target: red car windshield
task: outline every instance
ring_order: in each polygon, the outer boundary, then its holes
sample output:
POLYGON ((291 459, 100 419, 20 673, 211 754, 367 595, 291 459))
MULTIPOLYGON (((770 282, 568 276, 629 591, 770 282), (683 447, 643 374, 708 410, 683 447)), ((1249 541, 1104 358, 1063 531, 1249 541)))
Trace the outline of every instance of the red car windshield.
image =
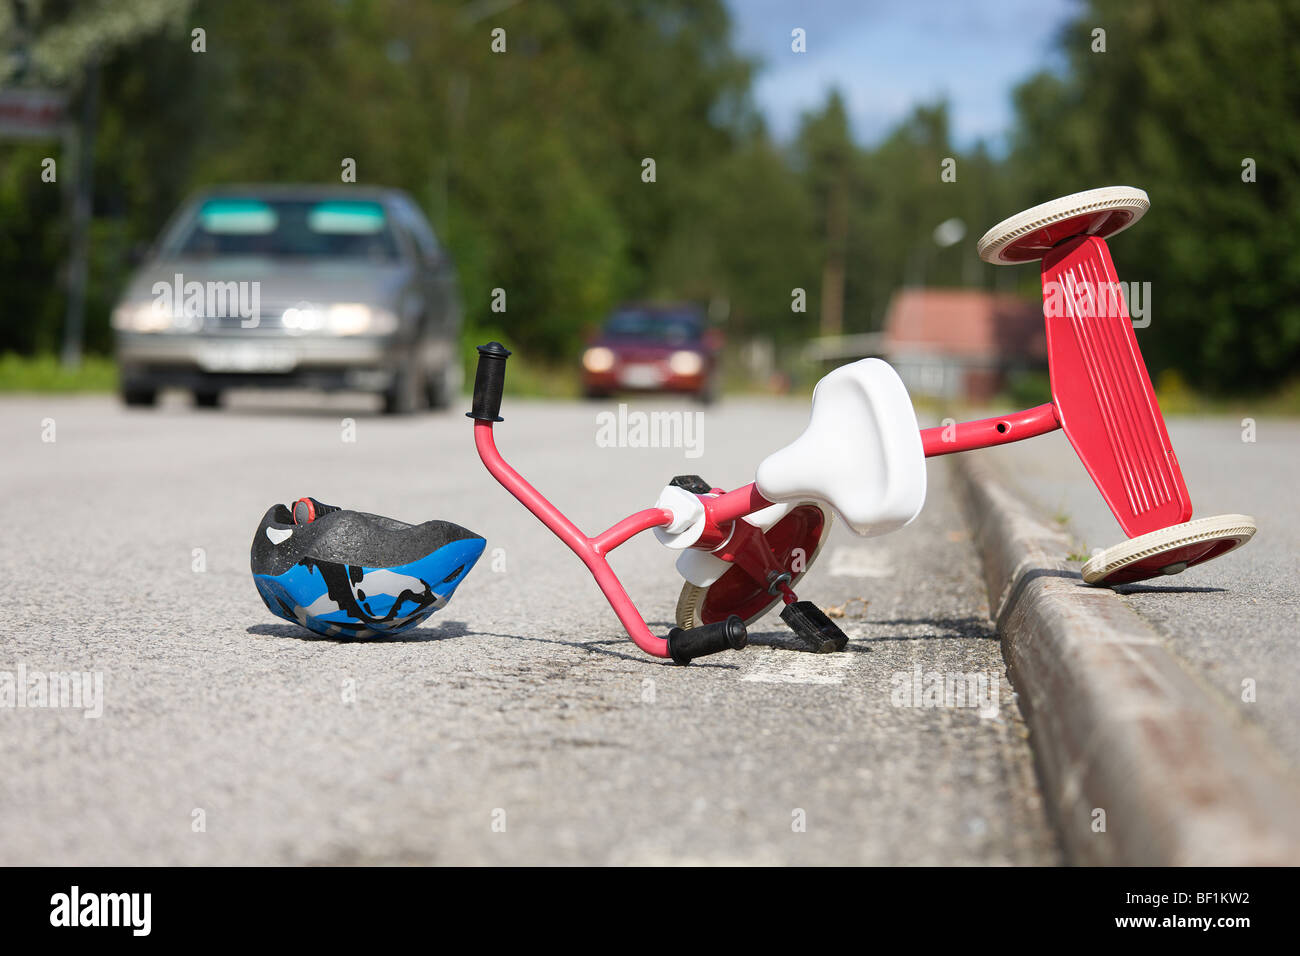
POLYGON ((703 330, 701 321, 692 313, 676 313, 640 310, 622 310, 614 314, 608 321, 604 329, 604 336, 609 339, 619 339, 661 342, 670 346, 699 341, 703 330))

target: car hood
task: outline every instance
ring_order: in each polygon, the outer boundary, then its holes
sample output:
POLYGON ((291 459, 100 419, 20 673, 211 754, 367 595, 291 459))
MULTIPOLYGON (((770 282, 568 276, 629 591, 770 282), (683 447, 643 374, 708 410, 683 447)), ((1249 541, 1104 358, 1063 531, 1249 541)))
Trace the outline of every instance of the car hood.
POLYGON ((700 352, 706 351, 701 342, 686 342, 678 344, 668 344, 659 339, 649 338, 617 337, 602 337, 593 342, 593 346, 602 346, 611 350, 620 355, 642 358, 667 357, 675 352, 685 350, 700 352))
POLYGON ((133 275, 121 297, 126 302, 151 301, 156 297, 155 285, 160 282, 174 288, 178 282, 257 282, 260 302, 274 304, 357 302, 388 307, 396 304, 403 286, 410 277, 410 267, 400 264, 350 263, 341 261, 300 263, 261 258, 224 257, 220 258, 155 260, 145 264, 133 275))

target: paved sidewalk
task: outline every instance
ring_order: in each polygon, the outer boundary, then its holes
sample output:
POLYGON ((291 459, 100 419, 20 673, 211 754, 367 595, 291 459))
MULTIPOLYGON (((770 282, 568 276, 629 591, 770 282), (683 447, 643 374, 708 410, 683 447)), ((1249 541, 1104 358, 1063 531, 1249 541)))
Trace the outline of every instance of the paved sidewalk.
POLYGON ((1046 798, 1072 862, 1117 865, 1293 865, 1300 861, 1300 786, 1261 733, 1241 720, 1168 649, 1167 642, 1115 592, 1082 584, 1077 561, 1066 560, 1071 541, 1062 528, 1034 511, 1013 479, 994 467, 989 457, 961 456, 954 460, 1008 665, 1028 720, 1046 798))
MULTIPOLYGON (((1167 423, 1198 518, 1227 512, 1254 515, 1259 529, 1253 540, 1241 550, 1171 578, 1121 587, 1124 602, 1147 621, 1168 643, 1169 648, 1243 717, 1261 728, 1294 768, 1300 769, 1300 512, 1294 500, 1300 484, 1300 422, 1262 419, 1256 423, 1255 442, 1243 442, 1240 418, 1173 419, 1167 423), (1252 681, 1256 700, 1243 700, 1244 681, 1252 681)), ((1061 432, 1020 443, 972 453, 971 458, 987 461, 1011 477, 1045 515, 1067 519, 1073 550, 1082 555, 1123 541, 1124 535, 1061 432)))

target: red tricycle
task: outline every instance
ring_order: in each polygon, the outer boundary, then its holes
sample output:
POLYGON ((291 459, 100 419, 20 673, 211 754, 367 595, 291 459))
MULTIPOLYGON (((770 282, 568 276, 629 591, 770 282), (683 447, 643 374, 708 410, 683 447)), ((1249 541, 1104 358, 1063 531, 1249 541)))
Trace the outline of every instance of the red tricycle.
POLYGON ((873 357, 835 369, 815 386, 810 423, 799 439, 760 462, 753 483, 728 491, 693 476, 674 477, 651 508, 637 512, 595 536, 586 535, 501 458, 494 436, 509 351, 495 341, 481 347, 472 411, 476 448, 491 474, 578 555, 590 571, 629 635, 646 653, 685 664, 695 657, 745 646, 747 626, 782 601, 781 618, 816 652, 843 649, 848 638, 816 605, 798 599, 794 586, 815 560, 836 514, 858 535, 876 536, 903 528, 921 511, 926 492, 925 458, 1019 441, 1062 428, 1129 540, 1095 555, 1081 570, 1087 584, 1112 585, 1178 573, 1244 545, 1256 531, 1252 517, 1234 514, 1191 520, 1192 505, 1144 364, 1105 239, 1133 225, 1150 207, 1145 191, 1129 187, 1110 187, 1078 193, 1030 209, 993 227, 979 242, 980 257, 995 264, 1041 261, 1052 402, 1024 411, 945 427, 920 429, 903 382, 889 365, 873 357), (676 627, 663 637, 652 634, 607 561, 608 552, 646 529, 679 554, 676 567, 686 580, 676 609, 676 627))

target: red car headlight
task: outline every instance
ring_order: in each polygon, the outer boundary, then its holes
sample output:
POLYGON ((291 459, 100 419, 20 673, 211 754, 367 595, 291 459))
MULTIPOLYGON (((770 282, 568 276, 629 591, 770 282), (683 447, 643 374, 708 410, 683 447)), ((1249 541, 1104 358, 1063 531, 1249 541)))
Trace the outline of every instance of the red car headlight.
POLYGON ((606 347, 598 346, 589 349, 583 354, 582 363, 585 369, 594 373, 606 372, 613 368, 615 361, 615 356, 613 351, 606 347))
POLYGON ((673 374, 681 376, 691 376, 699 374, 703 370, 704 364, 703 357, 697 352, 686 350, 680 350, 673 353, 669 359, 668 366, 673 374))

